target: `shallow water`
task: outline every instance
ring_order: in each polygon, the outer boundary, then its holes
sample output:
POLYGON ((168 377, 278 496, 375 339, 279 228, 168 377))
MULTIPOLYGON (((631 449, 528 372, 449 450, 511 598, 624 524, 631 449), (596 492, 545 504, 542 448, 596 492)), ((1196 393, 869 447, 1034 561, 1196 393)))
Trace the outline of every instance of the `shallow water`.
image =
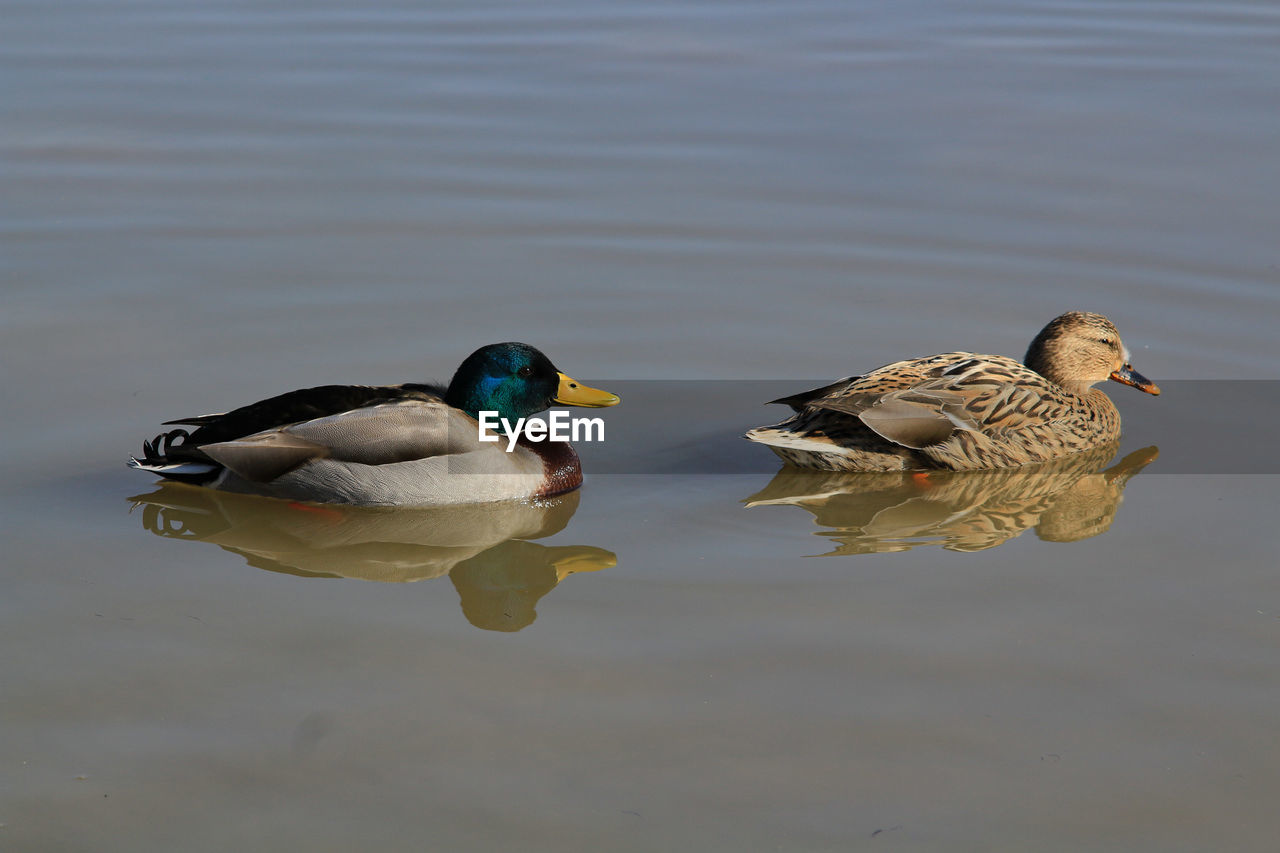
POLYGON ((388 4, 82 3, 8 3, 0 52, 0 261, 5 451, 0 456, 3 542, 0 846, 21 850, 425 849, 994 850, 1272 850, 1277 833, 1280 600, 1271 441, 1280 380, 1277 138, 1280 13, 1263 3, 845 4, 388 4), (587 487, 552 507, 454 514, 309 509, 158 486, 121 464, 164 421, 311 384, 442 379, 477 345, 527 339, 573 376, 622 394, 602 444, 582 447, 587 487), (1023 481, 848 484, 778 479, 774 457, 736 436, 777 416, 762 401, 906 356, 963 348, 1019 356, 1043 322, 1069 308, 1107 312, 1161 398, 1113 387, 1127 429, 1116 459, 1023 481))

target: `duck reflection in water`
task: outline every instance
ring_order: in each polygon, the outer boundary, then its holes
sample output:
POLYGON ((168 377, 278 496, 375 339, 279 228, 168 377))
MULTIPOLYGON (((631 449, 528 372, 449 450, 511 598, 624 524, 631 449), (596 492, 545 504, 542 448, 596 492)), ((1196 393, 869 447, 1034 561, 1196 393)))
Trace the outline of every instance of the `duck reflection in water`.
POLYGON ((517 631, 534 622, 537 602, 567 576, 616 566, 616 557, 611 551, 589 546, 548 546, 525 540, 543 538, 563 530, 578 507, 579 492, 535 503, 512 502, 419 509, 319 505, 215 491, 177 483, 166 483, 153 492, 131 498, 134 508, 140 508, 144 528, 159 536, 211 543, 244 558, 249 565, 265 570, 313 578, 348 578, 384 582, 409 582, 448 575, 461 599, 463 614, 475 627, 506 632, 517 631))
POLYGON ((1128 481, 1158 457, 1155 446, 1134 451, 1109 468, 1103 468, 1116 453, 1117 445, 1113 444, 1038 465, 984 471, 861 473, 822 472, 784 467, 764 489, 744 501, 747 507, 794 505, 810 511, 822 530, 816 534, 836 540, 838 547, 822 556, 904 551, 922 545, 939 545, 948 550, 970 552, 994 548, 1032 528, 1043 541, 1070 542, 1097 536, 1110 528, 1128 481))

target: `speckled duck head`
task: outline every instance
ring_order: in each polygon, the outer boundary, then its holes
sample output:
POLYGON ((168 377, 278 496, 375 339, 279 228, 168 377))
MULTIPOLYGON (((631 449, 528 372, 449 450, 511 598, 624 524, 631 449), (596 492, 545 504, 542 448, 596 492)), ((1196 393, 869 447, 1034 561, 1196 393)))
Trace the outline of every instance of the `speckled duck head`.
POLYGON ((1100 313, 1070 312, 1058 316, 1042 329, 1029 346, 1024 362, 1028 367, 1067 390, 1083 395, 1095 384, 1108 379, 1137 388, 1149 394, 1157 395, 1161 392, 1156 385, 1132 368, 1128 351, 1121 341, 1115 325, 1100 313))

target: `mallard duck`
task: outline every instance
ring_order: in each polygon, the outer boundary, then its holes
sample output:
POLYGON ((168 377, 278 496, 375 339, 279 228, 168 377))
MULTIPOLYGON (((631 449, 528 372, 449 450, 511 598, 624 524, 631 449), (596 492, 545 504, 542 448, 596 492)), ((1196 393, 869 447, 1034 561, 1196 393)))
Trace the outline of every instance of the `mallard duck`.
POLYGON ((1116 441, 1120 434, 1120 416, 1110 399, 1093 385, 1107 378, 1155 395, 1159 387, 1135 371, 1113 323, 1101 314, 1070 312, 1053 319, 1031 342, 1023 363, 1001 356, 954 352, 898 362, 819 388, 770 402, 788 405, 797 413, 782 423, 750 430, 747 439, 765 444, 788 463, 807 468, 856 471, 943 469, 966 470, 1012 467, 1049 460, 1116 441))
POLYGON ((584 386, 559 371, 545 355, 528 344, 509 342, 482 347, 461 363, 448 386, 412 383, 392 386, 327 385, 289 392, 224 413, 177 419, 165 423, 196 428, 171 430, 144 443, 142 459, 131 457, 129 466, 171 479, 221 489, 308 501, 377 505, 439 505, 547 497, 577 489, 583 481, 579 458, 568 442, 518 440, 508 453, 508 441, 480 440, 480 412, 493 412, 513 423, 557 404, 591 407, 616 406, 617 395, 584 386))

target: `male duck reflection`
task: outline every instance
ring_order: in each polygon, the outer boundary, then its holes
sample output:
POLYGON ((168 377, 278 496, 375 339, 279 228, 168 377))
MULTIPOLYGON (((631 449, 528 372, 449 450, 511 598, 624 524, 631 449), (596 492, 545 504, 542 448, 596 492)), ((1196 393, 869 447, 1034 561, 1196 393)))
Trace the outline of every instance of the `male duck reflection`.
POLYGON ((195 430, 175 429, 144 443, 143 459, 130 458, 130 466, 176 480, 219 489, 311 501, 375 505, 441 505, 545 497, 572 491, 583 483, 580 461, 569 443, 558 441, 533 442, 522 436, 510 453, 504 442, 481 442, 477 414, 491 410, 511 423, 559 404, 590 407, 616 406, 618 396, 582 385, 556 369, 545 355, 530 345, 510 342, 488 345, 471 354, 459 367, 447 387, 429 384, 382 386, 329 385, 290 392, 224 413, 171 420, 165 425, 195 426, 195 430))
POLYGON ((1074 312, 1055 317, 1032 341, 1023 364, 1007 357, 956 352, 892 363, 864 375, 846 378, 821 388, 772 401, 790 406, 797 413, 782 423, 749 431, 746 438, 765 444, 787 462, 801 467, 831 470, 870 471, 937 469, 967 470, 1005 468, 1045 461, 1114 442, 1120 435, 1120 416, 1111 400, 1093 385, 1108 378, 1154 395, 1160 389, 1133 369, 1113 322, 1098 314, 1074 312))
POLYGON ((130 498, 134 508, 141 508, 142 525, 157 536, 215 544, 260 569, 311 578, 348 578, 370 581, 404 583, 448 575, 459 595, 464 614, 471 623, 486 630, 517 631, 534 621, 539 600, 570 575, 601 570, 617 565, 616 555, 604 549, 585 545, 548 545, 528 540, 541 539, 564 531, 578 506, 579 492, 534 502, 513 501, 417 508, 319 506, 227 493, 165 481, 155 492, 130 498))

